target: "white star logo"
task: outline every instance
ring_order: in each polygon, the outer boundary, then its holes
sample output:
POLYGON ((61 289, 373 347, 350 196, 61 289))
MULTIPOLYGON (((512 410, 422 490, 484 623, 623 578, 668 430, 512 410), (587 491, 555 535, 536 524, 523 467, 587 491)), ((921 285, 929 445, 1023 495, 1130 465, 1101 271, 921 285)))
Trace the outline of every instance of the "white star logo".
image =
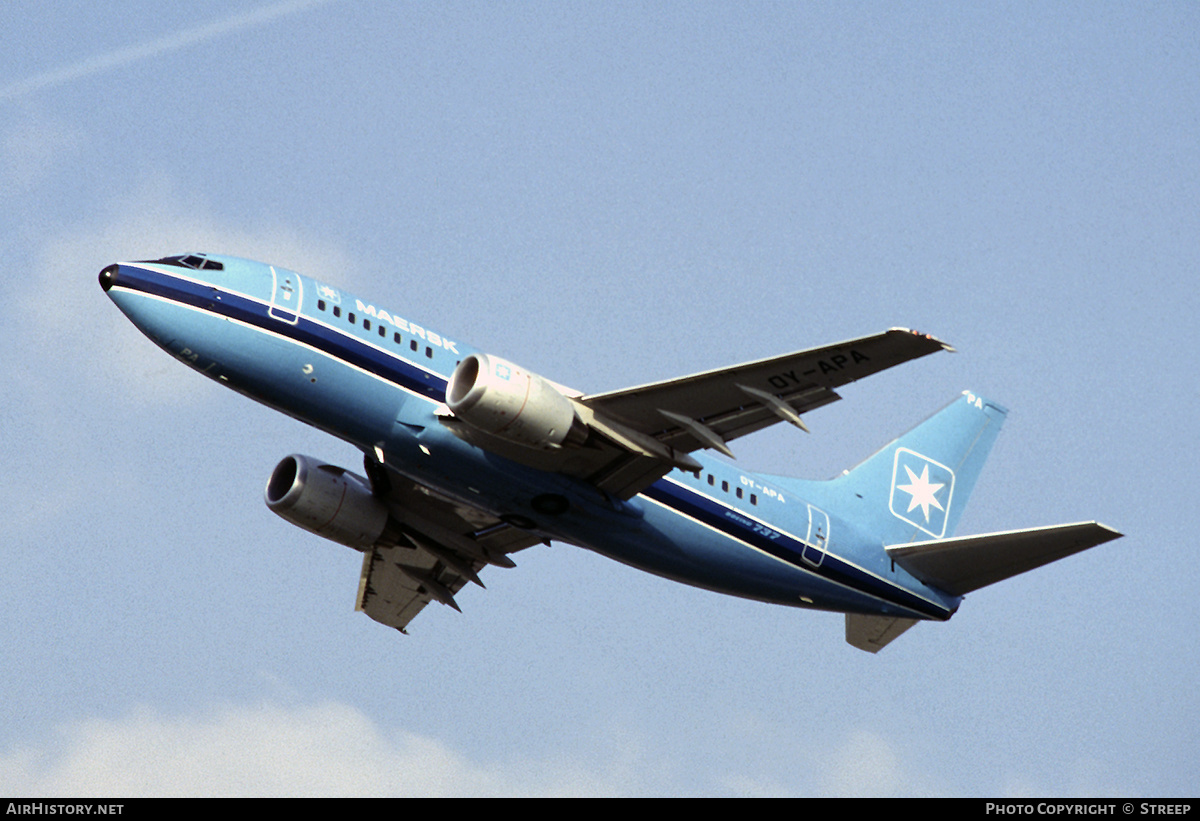
POLYGON ((919 478, 907 465, 903 466, 909 477, 910 483, 906 485, 896 485, 896 488, 910 494, 911 499, 906 512, 910 512, 920 505, 926 524, 929 520, 929 510, 931 506, 944 512, 944 508, 936 497, 936 493, 945 486, 944 483, 934 483, 929 481, 929 467, 926 463, 919 478))

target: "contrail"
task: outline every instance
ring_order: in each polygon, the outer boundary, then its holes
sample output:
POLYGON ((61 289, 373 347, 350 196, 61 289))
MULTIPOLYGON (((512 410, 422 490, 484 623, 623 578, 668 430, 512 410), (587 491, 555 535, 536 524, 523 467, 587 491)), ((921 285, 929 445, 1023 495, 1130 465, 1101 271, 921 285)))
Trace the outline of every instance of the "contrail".
POLYGON ((331 0, 288 0, 164 37, 144 44, 127 47, 60 68, 48 71, 0 88, 0 103, 143 60, 200 43, 225 34, 261 25, 291 14, 331 2, 331 0))

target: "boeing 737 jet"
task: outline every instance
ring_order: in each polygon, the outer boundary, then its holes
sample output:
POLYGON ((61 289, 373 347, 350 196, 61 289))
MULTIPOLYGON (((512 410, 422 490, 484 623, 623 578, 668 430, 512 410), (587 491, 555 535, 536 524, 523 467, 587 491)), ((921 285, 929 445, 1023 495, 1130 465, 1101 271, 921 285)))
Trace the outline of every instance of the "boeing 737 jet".
POLYGON ((512 553, 553 540, 577 545, 646 571, 709 590, 773 603, 845 613, 846 641, 874 653, 920 620, 947 621, 971 591, 1118 537, 1119 533, 1095 521, 961 537, 954 531, 1007 411, 970 390, 850 471, 826 482, 752 473, 703 453, 709 449, 732 457, 728 442, 782 421, 806 430, 802 415, 840 399, 837 388, 895 365, 951 347, 933 337, 903 329, 623 390, 589 394, 568 388, 393 310, 283 268, 226 256, 191 254, 107 266, 99 276, 102 289, 143 333, 177 359, 221 384, 355 445, 364 453, 364 476, 301 454, 285 456, 266 481, 265 504, 288 522, 363 553, 356 609, 402 632, 430 601, 457 609, 466 585, 482 586, 486 566, 513 567, 512 553))

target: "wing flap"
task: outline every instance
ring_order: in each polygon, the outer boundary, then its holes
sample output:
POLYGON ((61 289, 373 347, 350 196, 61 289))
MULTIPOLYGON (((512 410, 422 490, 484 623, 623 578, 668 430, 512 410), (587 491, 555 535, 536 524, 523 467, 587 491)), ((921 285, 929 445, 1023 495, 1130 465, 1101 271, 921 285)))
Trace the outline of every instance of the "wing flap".
POLYGON ((416 579, 402 572, 398 563, 393 560, 393 554, 401 548, 374 548, 365 552, 360 580, 356 610, 363 612, 376 621, 405 633, 407 626, 434 597, 424 590, 416 579))
POLYGON ((890 557, 920 580, 953 595, 962 595, 1122 536, 1119 532, 1096 522, 1079 523, 886 546, 885 550, 890 557))
POLYGON ((355 608, 378 622, 407 633, 407 625, 433 600, 459 610, 455 595, 470 582, 484 587, 478 573, 489 564, 505 567, 515 566, 508 555, 542 541, 538 536, 508 525, 487 512, 458 504, 368 459, 368 471, 376 488, 383 495, 400 529, 399 543, 393 546, 377 546, 365 552, 355 608))

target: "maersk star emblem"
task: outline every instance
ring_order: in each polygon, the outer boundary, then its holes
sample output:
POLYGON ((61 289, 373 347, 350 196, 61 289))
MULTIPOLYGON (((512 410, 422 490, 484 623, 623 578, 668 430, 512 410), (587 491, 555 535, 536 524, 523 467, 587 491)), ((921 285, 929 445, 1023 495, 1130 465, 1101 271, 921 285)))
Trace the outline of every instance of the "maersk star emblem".
POLYGON ((898 447, 895 458, 890 503, 891 513, 935 538, 945 536, 947 517, 953 492, 954 474, 951 469, 914 451, 898 447))
POLYGON ((946 486, 942 483, 934 483, 929 480, 928 464, 923 467, 921 475, 917 477, 909 466, 905 465, 903 469, 907 472, 910 482, 906 485, 896 485, 897 489, 907 492, 912 497, 906 512, 911 512, 919 506, 922 510, 925 521, 929 522, 929 508, 932 506, 939 510, 944 512, 944 508, 936 497, 937 492, 946 486))

